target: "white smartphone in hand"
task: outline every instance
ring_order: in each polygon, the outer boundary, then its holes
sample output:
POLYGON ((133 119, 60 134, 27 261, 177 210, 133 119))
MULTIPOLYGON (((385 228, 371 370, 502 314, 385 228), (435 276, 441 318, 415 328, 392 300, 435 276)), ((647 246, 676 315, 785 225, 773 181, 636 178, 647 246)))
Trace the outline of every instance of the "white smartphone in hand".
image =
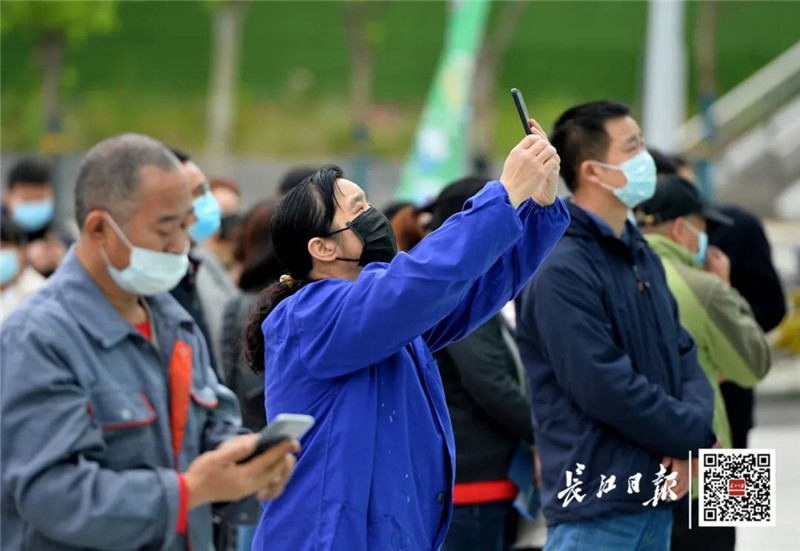
POLYGON ((314 425, 315 421, 314 417, 302 414, 280 414, 270 424, 260 431, 254 452, 244 459, 237 462, 240 463, 245 463, 260 455, 278 443, 288 440, 296 440, 300 438, 314 425))

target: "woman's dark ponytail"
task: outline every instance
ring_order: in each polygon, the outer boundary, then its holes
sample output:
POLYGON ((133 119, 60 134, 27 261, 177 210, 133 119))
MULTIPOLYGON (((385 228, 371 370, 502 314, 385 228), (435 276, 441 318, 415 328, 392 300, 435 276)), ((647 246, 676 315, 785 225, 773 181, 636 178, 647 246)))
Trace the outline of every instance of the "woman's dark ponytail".
POLYGON ((259 293, 254 304, 249 313, 245 328, 244 343, 244 354, 246 363, 255 373, 263 373, 265 368, 265 344, 262 329, 263 322, 279 303, 296 292, 301 285, 293 281, 289 282, 284 279, 271 285, 259 293))
POLYGON ((276 257, 291 275, 282 276, 280 281, 261 291, 248 317, 244 338, 244 354, 246 362, 255 373, 262 373, 265 369, 265 345, 262 327, 265 320, 280 302, 298 291, 308 280, 313 267, 312 259, 308 249, 308 242, 315 237, 327 236, 330 232, 336 210, 336 180, 343 177, 343 171, 335 166, 325 166, 304 180, 281 200, 271 221, 272 242, 276 257))

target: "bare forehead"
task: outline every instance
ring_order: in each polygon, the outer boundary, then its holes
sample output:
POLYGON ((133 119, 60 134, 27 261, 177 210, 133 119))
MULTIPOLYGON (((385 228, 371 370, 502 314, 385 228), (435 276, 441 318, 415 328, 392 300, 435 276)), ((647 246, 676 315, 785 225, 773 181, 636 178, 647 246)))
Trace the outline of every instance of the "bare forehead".
POLYGON ((345 198, 349 198, 360 194, 364 194, 364 191, 355 183, 349 180, 340 177, 337 181, 337 187, 335 193, 340 196, 345 198))
POLYGON ((614 142, 622 142, 632 137, 638 137, 641 132, 639 125, 631 116, 624 116, 606 121, 605 126, 607 132, 613 143, 614 142))
POLYGON ((183 171, 187 178, 190 185, 195 186, 202 183, 206 180, 206 176, 199 167, 194 161, 188 161, 181 165, 183 171))
POLYGON ((165 169, 151 165, 145 165, 140 170, 140 189, 145 199, 151 198, 156 201, 173 199, 180 200, 185 196, 191 200, 187 184, 187 177, 183 170, 178 168, 170 169, 165 169))
POLYGON ((168 185, 173 184, 181 184, 185 183, 187 177, 185 173, 177 167, 170 169, 166 169, 153 165, 145 165, 140 168, 140 181, 143 185, 156 184, 168 185))

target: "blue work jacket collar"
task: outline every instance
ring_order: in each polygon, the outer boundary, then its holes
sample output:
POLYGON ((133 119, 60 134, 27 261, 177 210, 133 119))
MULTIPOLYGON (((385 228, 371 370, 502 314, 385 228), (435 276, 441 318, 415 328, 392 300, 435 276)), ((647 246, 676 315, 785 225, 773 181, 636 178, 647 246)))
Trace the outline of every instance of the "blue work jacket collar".
MULTIPOLYGON (((57 285, 62 298, 69 306, 69 310, 86 332, 105 348, 111 348, 130 335, 143 338, 136 328, 122 317, 78 260, 74 245, 67 253, 62 263, 52 278, 51 284, 57 285)), ((192 317, 165 293, 146 297, 147 304, 154 315, 170 334, 175 329, 174 325, 186 325, 190 330, 193 323, 192 317)))

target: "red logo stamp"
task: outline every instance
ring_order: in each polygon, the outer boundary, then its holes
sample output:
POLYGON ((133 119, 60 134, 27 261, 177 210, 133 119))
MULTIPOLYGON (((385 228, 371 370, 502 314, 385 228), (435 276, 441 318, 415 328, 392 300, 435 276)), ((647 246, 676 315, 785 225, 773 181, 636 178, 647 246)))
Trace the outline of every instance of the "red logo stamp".
POLYGON ((744 496, 746 492, 746 481, 743 479, 730 479, 728 486, 728 496, 744 496))

